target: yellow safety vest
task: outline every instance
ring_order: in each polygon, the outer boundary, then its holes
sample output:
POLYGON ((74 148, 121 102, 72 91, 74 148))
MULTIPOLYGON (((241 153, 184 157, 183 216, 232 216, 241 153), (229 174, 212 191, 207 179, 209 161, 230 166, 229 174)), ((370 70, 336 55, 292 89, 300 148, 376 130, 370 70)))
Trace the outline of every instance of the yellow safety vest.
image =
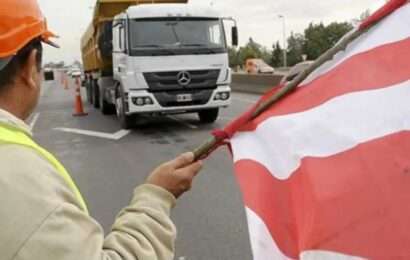
POLYGON ((7 124, 0 123, 0 143, 7 144, 13 144, 25 146, 30 148, 34 150, 47 160, 50 164, 54 166, 56 170, 59 174, 65 181, 70 188, 76 196, 84 211, 88 214, 88 210, 85 202, 79 190, 70 175, 64 167, 53 155, 37 144, 22 130, 7 124))

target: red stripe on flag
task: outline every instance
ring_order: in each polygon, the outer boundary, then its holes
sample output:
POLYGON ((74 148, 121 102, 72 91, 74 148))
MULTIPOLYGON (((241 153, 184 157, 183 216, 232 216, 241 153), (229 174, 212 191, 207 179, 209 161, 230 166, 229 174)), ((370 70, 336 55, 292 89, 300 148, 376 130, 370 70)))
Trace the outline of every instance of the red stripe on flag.
POLYGON ((325 158, 304 158, 300 167, 287 181, 279 181, 257 162, 246 160, 235 163, 236 175, 242 191, 245 205, 256 213, 265 223, 278 246, 284 254, 296 259, 301 251, 316 249, 325 250, 364 257, 370 259, 392 259, 396 257, 410 260, 410 132, 406 131, 364 143, 348 151, 325 158))
POLYGON ((252 131, 263 121, 273 116, 283 115, 300 112, 319 106, 332 99, 342 95, 360 91, 380 89, 403 82, 410 79, 410 68, 409 64, 410 50, 410 38, 373 49, 370 51, 353 56, 332 70, 321 76, 309 84, 301 87, 272 107, 256 119, 239 129, 242 131, 252 131))
POLYGON ((389 2, 364 21, 360 26, 360 30, 364 30, 368 28, 370 26, 376 23, 396 10, 408 2, 407 0, 390 0, 389 2))
POLYGON ((245 205, 256 213, 264 222, 268 228, 271 234, 282 253, 290 258, 297 259, 298 255, 298 236, 295 215, 292 209, 291 191, 288 183, 279 181, 270 174, 268 170, 261 165, 253 161, 247 160, 242 160, 235 163, 235 170, 238 182, 242 191, 245 205))

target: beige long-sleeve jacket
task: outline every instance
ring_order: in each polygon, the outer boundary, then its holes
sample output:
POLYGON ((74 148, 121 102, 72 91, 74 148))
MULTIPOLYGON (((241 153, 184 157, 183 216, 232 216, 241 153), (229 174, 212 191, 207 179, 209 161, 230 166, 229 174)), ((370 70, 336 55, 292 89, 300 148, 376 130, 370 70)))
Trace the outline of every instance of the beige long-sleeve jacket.
MULTIPOLYGON (((80 210, 80 206, 75 196, 63 180, 50 164, 33 150, 17 145, 0 144, 0 260, 7 260, 166 260, 173 259, 176 230, 169 216, 171 208, 175 205, 175 199, 172 194, 158 187, 150 185, 143 185, 135 189, 133 198, 129 206, 123 209, 118 215, 109 234, 105 237, 101 226, 93 219, 80 210)), ((0 110, 0 121, 15 125, 30 134, 28 126, 23 122, 5 111, 0 110)))

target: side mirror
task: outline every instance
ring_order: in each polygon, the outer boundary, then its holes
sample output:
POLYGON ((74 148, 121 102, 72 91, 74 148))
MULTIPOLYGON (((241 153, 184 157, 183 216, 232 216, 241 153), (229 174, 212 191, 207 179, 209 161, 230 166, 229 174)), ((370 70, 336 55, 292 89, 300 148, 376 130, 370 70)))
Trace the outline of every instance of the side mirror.
POLYGON ((232 26, 232 45, 234 46, 238 46, 239 41, 238 32, 238 27, 234 26, 233 28, 232 26))

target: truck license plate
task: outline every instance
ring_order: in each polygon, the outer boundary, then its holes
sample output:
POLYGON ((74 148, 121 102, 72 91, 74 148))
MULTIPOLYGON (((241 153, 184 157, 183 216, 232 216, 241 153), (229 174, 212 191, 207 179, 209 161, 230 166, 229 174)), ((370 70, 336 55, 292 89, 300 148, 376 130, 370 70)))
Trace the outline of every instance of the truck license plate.
POLYGON ((177 102, 189 102, 193 101, 193 99, 192 94, 180 94, 176 96, 177 102))

